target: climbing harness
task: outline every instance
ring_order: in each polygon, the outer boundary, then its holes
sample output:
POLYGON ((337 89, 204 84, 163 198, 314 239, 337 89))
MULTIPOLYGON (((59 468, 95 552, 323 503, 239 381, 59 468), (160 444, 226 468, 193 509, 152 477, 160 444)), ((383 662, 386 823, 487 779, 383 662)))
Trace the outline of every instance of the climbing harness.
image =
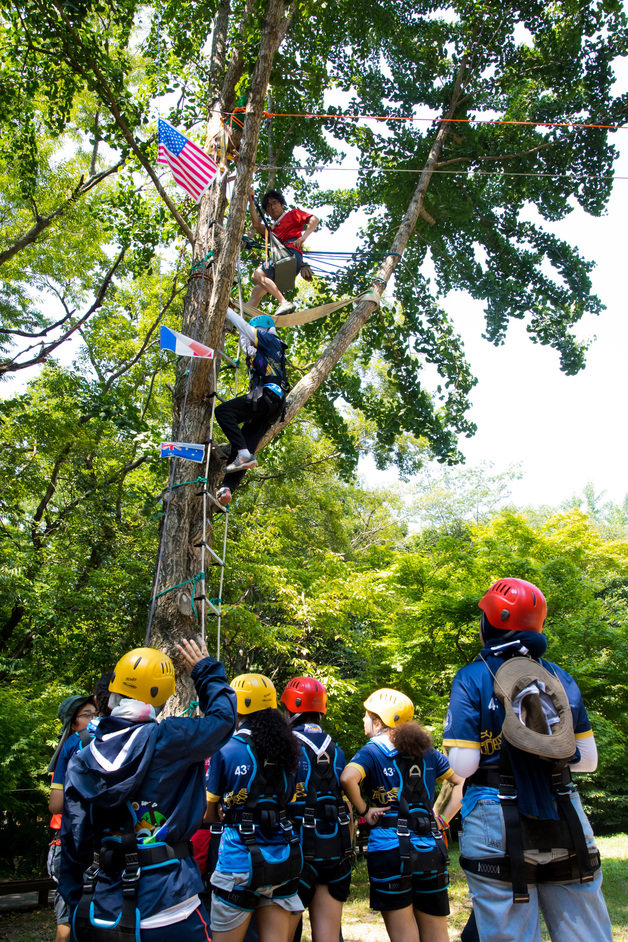
POLYGON ((383 892, 404 893, 411 889, 414 874, 421 872, 435 872, 435 889, 446 889, 449 881, 447 867, 449 859, 443 835, 438 826, 424 780, 422 763, 400 755, 392 760, 400 779, 397 814, 381 816, 376 826, 396 830, 399 844, 399 871, 386 880, 378 879, 378 886, 383 892), (432 847, 425 849, 415 847, 411 839, 412 834, 424 837, 431 837, 435 840, 432 847))
POLYGON ((493 677, 496 696, 505 704, 506 716, 502 729, 502 740, 498 766, 477 770, 467 781, 467 785, 495 788, 498 792, 505 825, 506 854, 478 858, 460 857, 461 867, 482 877, 512 884, 513 903, 529 903, 528 884, 546 883, 591 882, 600 866, 600 857, 596 848, 587 846, 583 826, 571 800, 574 791, 568 762, 575 751, 572 716, 567 695, 559 678, 533 659, 516 654, 504 662, 495 674, 485 662, 493 677), (557 812, 557 818, 545 819, 522 814, 518 802, 517 754, 521 751, 547 784, 557 812), (565 849, 565 855, 542 865, 525 857, 526 852, 555 850, 565 849), (544 722, 547 732, 540 732, 544 722), (551 732, 548 718, 556 733, 551 732))
POLYGON ((337 746, 328 734, 318 747, 307 735, 298 730, 293 730, 294 734, 300 741, 308 766, 305 803, 301 824, 302 830, 302 847, 304 862, 308 863, 317 860, 345 860, 351 856, 352 848, 349 813, 336 777, 335 769, 337 746), (333 827, 329 833, 318 828, 321 822, 333 827))
POLYGON ((189 840, 171 844, 158 842, 145 845, 138 843, 135 832, 135 817, 131 803, 127 803, 120 809, 93 809, 94 843, 92 862, 84 874, 83 893, 72 918, 73 936, 81 942, 140 942, 140 915, 137 903, 137 892, 142 869, 166 865, 194 855, 189 840), (94 894, 98 880, 103 880, 110 886, 113 881, 120 880, 122 891, 122 907, 117 919, 108 922, 95 916, 94 894), (105 827, 101 819, 106 815, 109 819, 113 810, 123 812, 124 819, 113 829, 109 826, 105 827))
POLYGON ((246 908, 255 908, 258 900, 253 892, 259 888, 287 884, 284 896, 296 892, 303 862, 299 838, 287 814, 287 808, 292 796, 285 787, 279 788, 269 784, 263 767, 258 760, 250 731, 242 727, 233 738, 245 745, 253 762, 254 774, 248 785, 248 792, 245 803, 241 807, 225 809, 224 826, 237 828, 240 837, 250 857, 250 877, 246 887, 231 891, 213 886, 213 893, 232 905, 244 904, 246 908), (266 856, 258 840, 258 834, 276 835, 279 828, 283 836, 289 852, 284 860, 271 859, 266 856))

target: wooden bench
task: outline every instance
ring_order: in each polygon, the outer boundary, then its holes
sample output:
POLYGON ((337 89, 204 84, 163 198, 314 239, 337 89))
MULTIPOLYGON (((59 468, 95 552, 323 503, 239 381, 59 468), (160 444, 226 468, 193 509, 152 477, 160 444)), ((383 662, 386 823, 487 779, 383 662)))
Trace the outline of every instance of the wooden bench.
POLYGON ((0 882, 0 896, 38 892, 38 906, 43 907, 47 906, 49 892, 55 889, 56 885, 54 881, 48 877, 44 877, 27 880, 13 880, 0 882))

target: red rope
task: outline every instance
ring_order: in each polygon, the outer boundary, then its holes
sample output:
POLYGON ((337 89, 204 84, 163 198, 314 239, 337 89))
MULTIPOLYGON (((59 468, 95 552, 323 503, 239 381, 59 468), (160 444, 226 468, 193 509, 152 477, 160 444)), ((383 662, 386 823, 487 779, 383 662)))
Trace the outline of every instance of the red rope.
POLYGON ((513 120, 468 118, 448 118, 440 117, 428 118, 397 116, 365 115, 355 114, 275 113, 264 111, 263 115, 265 119, 280 118, 308 118, 338 120, 363 120, 419 122, 468 123, 502 125, 514 125, 552 127, 562 127, 582 129, 603 129, 616 131, 628 129, 628 125, 614 125, 587 123, 513 120))

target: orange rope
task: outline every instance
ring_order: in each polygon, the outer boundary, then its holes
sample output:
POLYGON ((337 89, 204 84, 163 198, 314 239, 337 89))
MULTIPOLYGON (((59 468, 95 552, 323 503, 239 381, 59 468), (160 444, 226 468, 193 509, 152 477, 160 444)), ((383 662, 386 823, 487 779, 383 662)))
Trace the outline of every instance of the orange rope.
POLYGON ((388 121, 461 123, 468 123, 502 125, 516 125, 550 127, 562 127, 582 129, 605 129, 614 131, 628 129, 628 125, 613 125, 586 123, 512 120, 468 118, 448 118, 440 117, 428 118, 397 116, 365 115, 355 114, 275 113, 264 111, 263 115, 265 119, 280 118, 305 118, 347 120, 365 120, 388 121))

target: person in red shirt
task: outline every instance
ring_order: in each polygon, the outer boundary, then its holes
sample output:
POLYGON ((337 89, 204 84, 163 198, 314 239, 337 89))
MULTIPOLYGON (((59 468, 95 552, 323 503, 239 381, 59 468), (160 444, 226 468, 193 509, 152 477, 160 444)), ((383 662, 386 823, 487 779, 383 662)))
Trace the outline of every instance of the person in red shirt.
MULTIPOLYGON (((297 273, 301 270, 303 259, 302 249, 305 241, 318 225, 319 219, 309 211, 297 208, 289 209, 281 192, 277 190, 270 190, 262 197, 262 209, 270 218, 270 227, 273 234, 297 260, 297 273)), ((257 307, 264 296, 269 293, 280 302, 275 314, 284 315, 294 312, 295 306, 285 298, 274 281, 274 263, 269 260, 261 265, 253 274, 254 288, 249 302, 257 307)), ((258 215, 252 188, 249 197, 251 219, 254 229, 262 235, 266 235, 266 227, 258 215)))

